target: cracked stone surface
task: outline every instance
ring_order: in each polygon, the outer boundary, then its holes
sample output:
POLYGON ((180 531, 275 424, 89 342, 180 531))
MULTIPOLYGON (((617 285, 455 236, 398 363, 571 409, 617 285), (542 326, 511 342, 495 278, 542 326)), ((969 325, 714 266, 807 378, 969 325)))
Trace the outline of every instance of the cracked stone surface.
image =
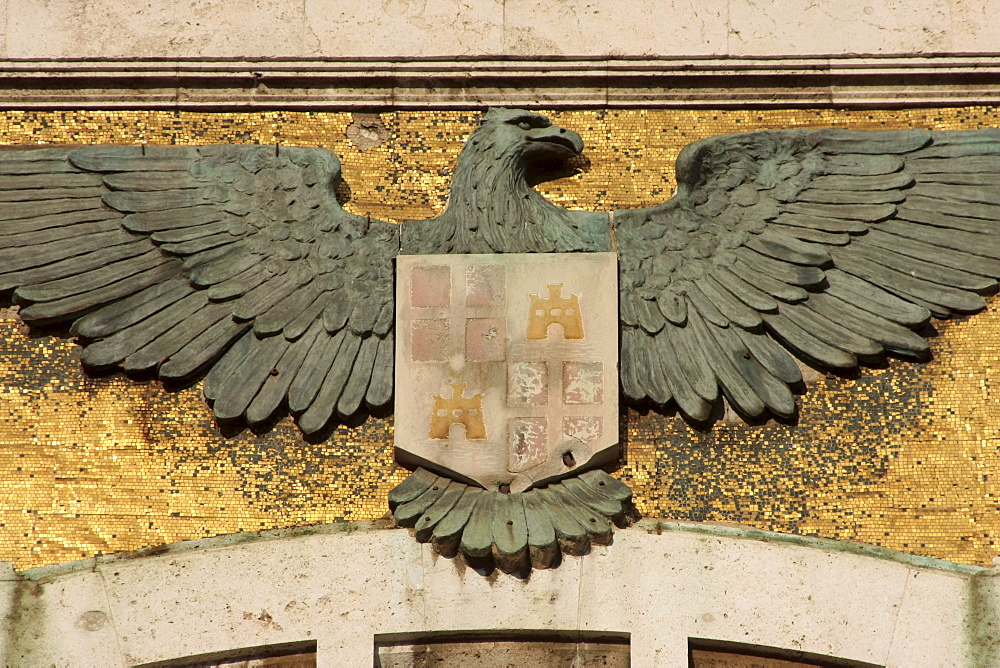
POLYGON ((115 0, 0 0, 0 58, 139 58, 372 57, 389 58, 462 56, 758 56, 899 55, 1000 53, 1000 24, 995 20, 1000 0, 846 0, 836 3, 807 0, 732 0, 727 3, 701 3, 691 0, 664 3, 653 0, 538 3, 527 0, 380 0, 375 2, 307 0, 286 3, 281 0, 177 0, 154 3, 122 3, 115 0))

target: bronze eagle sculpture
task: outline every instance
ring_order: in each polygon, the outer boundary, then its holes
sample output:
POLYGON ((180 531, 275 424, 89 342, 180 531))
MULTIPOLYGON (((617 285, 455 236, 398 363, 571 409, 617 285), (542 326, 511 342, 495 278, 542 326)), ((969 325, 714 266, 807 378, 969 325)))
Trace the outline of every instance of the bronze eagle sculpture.
POLYGON ((461 150, 447 207, 437 218, 396 225, 347 213, 336 200, 340 161, 329 150, 261 146, 63 147, 0 151, 0 293, 11 294, 27 324, 67 322, 84 347, 84 366, 153 372, 166 382, 205 375, 204 392, 218 419, 263 423, 286 406, 305 433, 315 432, 331 421, 389 405, 393 396, 393 259, 397 254, 618 251, 621 389, 627 400, 677 408, 695 421, 705 420, 723 395, 743 417, 792 416, 801 375, 794 356, 820 367, 847 369, 890 353, 921 357, 929 348, 917 331, 931 318, 981 310, 1000 277, 1000 130, 933 131, 768 130, 714 137, 687 145, 677 160, 678 191, 668 202, 644 209, 585 212, 559 208, 531 188, 526 173, 539 160, 566 159, 583 152, 581 136, 531 111, 491 108, 461 150))

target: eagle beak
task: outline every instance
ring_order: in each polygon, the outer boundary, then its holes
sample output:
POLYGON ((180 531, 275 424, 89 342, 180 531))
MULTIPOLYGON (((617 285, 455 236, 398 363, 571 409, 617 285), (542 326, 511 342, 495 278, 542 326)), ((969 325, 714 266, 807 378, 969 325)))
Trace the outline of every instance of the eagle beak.
POLYGON ((584 143, 579 134, 570 130, 553 125, 545 128, 536 128, 527 132, 526 138, 529 143, 527 151, 548 153, 560 157, 568 157, 567 153, 578 156, 584 149, 584 143))

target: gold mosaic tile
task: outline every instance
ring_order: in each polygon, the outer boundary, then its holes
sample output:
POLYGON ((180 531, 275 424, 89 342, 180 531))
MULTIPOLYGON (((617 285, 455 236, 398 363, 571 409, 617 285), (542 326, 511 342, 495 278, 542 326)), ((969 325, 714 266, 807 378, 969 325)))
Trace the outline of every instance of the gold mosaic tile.
MULTIPOLYGON (((69 340, 42 332, 29 333, 10 309, 0 312, 0 557, 24 568, 162 543, 247 530, 380 517, 386 513, 386 493, 407 474, 392 461, 392 418, 373 418, 356 427, 337 427, 326 439, 308 443, 287 418, 265 433, 220 434, 197 388, 164 389, 158 382, 113 376, 89 379, 79 371, 79 351, 69 340)), ((993 299, 989 312, 936 325, 933 361, 925 365, 893 360, 886 367, 819 381, 802 400, 797 424, 774 423, 756 427, 724 423, 708 431, 696 431, 677 417, 627 410, 622 415, 625 455, 617 473, 634 488, 637 506, 645 516, 742 523, 765 529, 862 541, 918 554, 987 565, 1000 551, 1000 386, 999 316, 993 299)), ((381 114, 390 140, 363 153, 347 137, 350 113, 200 113, 124 111, 120 112, 8 112, 0 121, 0 143, 257 143, 328 147, 342 158, 347 187, 340 189, 350 211, 395 221, 430 217, 442 210, 458 150, 479 116, 472 112, 404 112, 381 114)), ((1000 110, 989 106, 948 109, 854 111, 832 110, 641 110, 552 112, 553 121, 580 132, 589 148, 574 164, 578 173, 541 184, 538 190, 564 206, 586 209, 645 206, 667 199, 673 188, 673 161, 685 143, 716 134, 761 128, 816 127, 957 129, 1000 126, 1000 110)))

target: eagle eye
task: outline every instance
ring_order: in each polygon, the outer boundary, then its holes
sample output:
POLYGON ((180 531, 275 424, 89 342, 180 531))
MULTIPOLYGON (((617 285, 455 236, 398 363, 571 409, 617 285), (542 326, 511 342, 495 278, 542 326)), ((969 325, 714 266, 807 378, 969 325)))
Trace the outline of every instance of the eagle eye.
POLYGON ((526 131, 532 129, 532 124, 526 121, 521 121, 518 125, 519 128, 526 131))

